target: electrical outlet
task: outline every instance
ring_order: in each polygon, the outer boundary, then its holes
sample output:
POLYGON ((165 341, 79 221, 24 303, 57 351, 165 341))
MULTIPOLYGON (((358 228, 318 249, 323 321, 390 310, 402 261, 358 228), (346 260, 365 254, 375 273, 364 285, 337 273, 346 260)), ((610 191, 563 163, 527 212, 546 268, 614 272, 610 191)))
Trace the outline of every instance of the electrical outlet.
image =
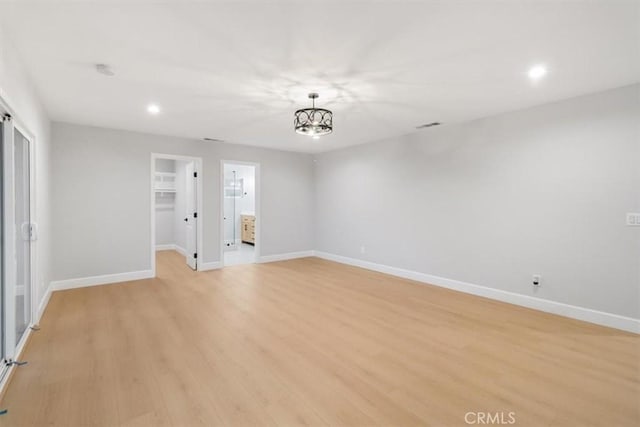
POLYGON ((539 287, 541 284, 541 275, 537 274, 534 274, 532 278, 532 283, 535 287, 539 287))
POLYGON ((626 216, 626 225, 629 226, 640 226, 640 213, 627 213, 626 216))
POLYGON ((366 251, 365 246, 361 246, 360 248, 360 252, 361 254, 365 254, 366 251))

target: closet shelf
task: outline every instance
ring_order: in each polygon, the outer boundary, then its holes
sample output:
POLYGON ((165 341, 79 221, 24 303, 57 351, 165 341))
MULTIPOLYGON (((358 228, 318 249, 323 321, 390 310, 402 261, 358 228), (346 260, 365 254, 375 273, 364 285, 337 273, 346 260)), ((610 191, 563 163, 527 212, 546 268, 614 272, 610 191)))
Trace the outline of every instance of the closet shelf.
POLYGON ((165 193, 176 192, 176 173, 170 172, 155 172, 154 189, 156 193, 165 193))

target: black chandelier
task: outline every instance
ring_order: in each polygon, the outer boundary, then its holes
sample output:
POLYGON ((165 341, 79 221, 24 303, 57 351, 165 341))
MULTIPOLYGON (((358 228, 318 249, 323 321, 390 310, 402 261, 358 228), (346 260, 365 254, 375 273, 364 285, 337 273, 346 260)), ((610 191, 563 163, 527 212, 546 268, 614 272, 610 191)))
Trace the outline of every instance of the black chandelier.
POLYGON ((323 135, 326 135, 332 132, 333 128, 332 117, 333 119, 333 113, 329 110, 315 107, 315 99, 320 96, 316 93, 311 93, 307 96, 312 100, 312 108, 299 109, 295 113, 294 123, 295 131, 300 134, 312 136, 315 140, 316 139, 323 135))

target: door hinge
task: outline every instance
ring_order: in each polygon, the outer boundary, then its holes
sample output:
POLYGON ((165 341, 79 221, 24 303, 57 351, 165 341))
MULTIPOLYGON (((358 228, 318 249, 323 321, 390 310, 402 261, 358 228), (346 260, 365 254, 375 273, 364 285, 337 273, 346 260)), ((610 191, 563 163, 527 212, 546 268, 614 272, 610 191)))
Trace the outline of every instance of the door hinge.
POLYGON ((194 212, 193 217, 195 218, 199 217, 198 216, 197 212, 194 212))
POLYGON ((197 172, 194 172, 193 174, 194 178, 197 178, 198 174, 197 176, 197 172))
POLYGON ((195 253, 194 252, 193 258, 196 259, 197 259, 197 255, 199 254, 195 253))
POLYGON ((4 120, 10 121, 12 117, 11 116, 10 114, 6 113, 5 113, 3 117, 3 121, 4 120))

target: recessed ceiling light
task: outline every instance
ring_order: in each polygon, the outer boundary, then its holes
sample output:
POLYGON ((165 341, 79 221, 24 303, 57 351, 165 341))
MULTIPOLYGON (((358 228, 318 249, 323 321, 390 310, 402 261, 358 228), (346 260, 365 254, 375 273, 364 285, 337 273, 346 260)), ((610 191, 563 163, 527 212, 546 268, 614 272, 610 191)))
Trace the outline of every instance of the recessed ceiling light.
POLYGON ((545 66, 543 65, 536 65, 531 68, 528 73, 529 78, 535 81, 540 79, 546 75, 547 74, 547 70, 545 66))
POLYGON ((149 104, 147 108, 148 113, 154 115, 159 114, 160 112, 160 107, 156 104, 149 104))

